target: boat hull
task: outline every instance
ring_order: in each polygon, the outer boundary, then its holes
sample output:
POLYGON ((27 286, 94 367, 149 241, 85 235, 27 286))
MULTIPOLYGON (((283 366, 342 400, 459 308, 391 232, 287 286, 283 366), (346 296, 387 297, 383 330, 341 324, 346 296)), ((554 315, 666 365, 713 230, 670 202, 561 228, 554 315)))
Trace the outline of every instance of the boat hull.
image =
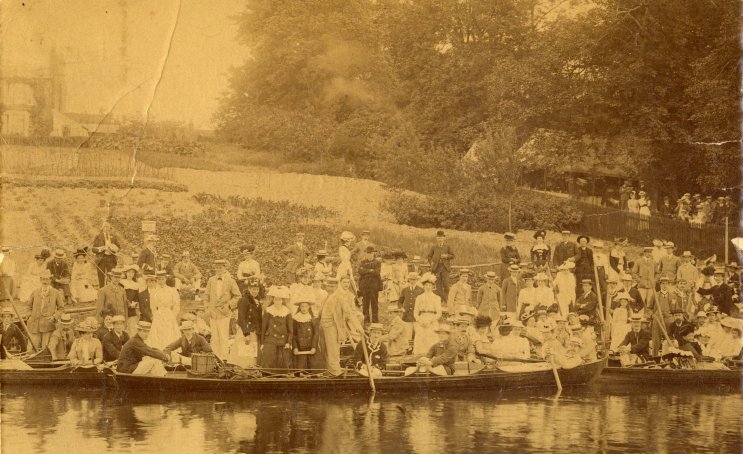
POLYGON ((69 386, 78 388, 83 387, 105 387, 108 383, 110 373, 105 370, 100 371, 96 368, 75 368, 68 365, 53 366, 47 367, 38 367, 28 370, 0 370, 0 385, 4 387, 7 386, 69 386))
MULTIPOLYGON (((189 377, 184 373, 172 373, 165 377, 140 376, 115 372, 112 377, 118 387, 123 389, 177 392, 212 392, 261 393, 296 393, 369 391, 370 387, 368 378, 357 376, 342 378, 268 378, 229 380, 223 379, 189 377)), ((433 375, 415 375, 407 377, 385 377, 374 379, 377 392, 418 392, 454 390, 465 391, 477 390, 555 387, 555 379, 551 370, 544 371, 511 373, 492 371, 484 371, 470 375, 458 375, 442 377, 433 375)), ((558 372, 563 386, 585 385, 598 377, 605 366, 605 360, 601 360, 558 372)))
POLYGON ((657 369, 622 367, 605 367, 600 378, 600 382, 611 382, 634 383, 647 386, 660 385, 687 385, 691 386, 702 385, 723 385, 741 387, 741 371, 735 370, 703 370, 669 369, 655 368, 657 369))

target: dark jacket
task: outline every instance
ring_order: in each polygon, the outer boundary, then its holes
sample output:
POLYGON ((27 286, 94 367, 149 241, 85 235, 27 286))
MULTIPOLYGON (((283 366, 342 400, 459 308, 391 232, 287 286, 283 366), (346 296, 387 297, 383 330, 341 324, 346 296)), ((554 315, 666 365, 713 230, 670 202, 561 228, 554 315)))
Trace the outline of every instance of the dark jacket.
POLYGON ((732 292, 732 288, 724 283, 722 284, 713 286, 709 289, 700 288, 696 291, 702 296, 711 295, 714 303, 717 305, 719 310, 727 315, 731 315, 732 305, 733 307, 732 292))
MULTIPOLYGON (((372 346, 367 339, 366 344, 370 362, 371 362, 372 366, 382 370, 386 369, 386 367, 388 356, 388 352, 386 346, 381 342, 375 346, 372 346)), ((353 361, 357 368, 366 363, 364 355, 362 343, 360 341, 356 347, 354 354, 353 361)))
POLYGON ((446 243, 441 247, 436 244, 431 247, 427 256, 428 261, 431 267, 431 272, 436 273, 441 266, 447 271, 451 271, 451 260, 455 257, 448 243, 447 245, 446 243))
POLYGON ((402 320, 409 323, 414 323, 415 319, 414 315, 415 301, 417 297, 425 291, 417 285, 412 291, 409 285, 401 290, 398 303, 403 310, 402 320))
POLYGON ((576 277, 581 276, 594 276, 594 268, 593 253, 591 249, 587 247, 584 249, 578 247, 575 256, 575 273, 576 277))
POLYGON ((598 323, 598 315, 597 311, 598 305, 598 296, 593 292, 581 294, 578 298, 576 298, 574 310, 578 315, 585 315, 589 317, 587 324, 594 325, 598 323))
POLYGON ((0 358, 3 359, 6 357, 5 352, 6 349, 10 350, 13 339, 22 352, 25 352, 27 347, 26 339, 18 326, 14 323, 10 324, 6 330, 0 322, 0 336, 2 336, 2 342, 0 350, 0 358))
POLYGON ((263 314, 262 321, 262 330, 261 328, 263 343, 266 344, 283 345, 287 344, 292 345, 293 341, 293 321, 291 315, 287 311, 287 315, 283 316, 277 316, 272 314, 269 309, 263 314))
POLYGON ((101 339, 103 351, 103 360, 106 362, 117 360, 124 345, 130 340, 128 333, 124 330, 120 338, 112 329, 101 339))
POLYGON ((137 264, 143 272, 147 270, 153 271, 157 271, 157 264, 156 255, 150 249, 145 247, 140 253, 139 258, 138 256, 137 264))
MULTIPOLYGON (((96 254, 96 263, 100 262, 100 260, 104 257, 105 253, 105 237, 102 232, 97 234, 93 241, 92 248, 92 252, 96 254)), ((110 242, 120 248, 121 245, 117 237, 113 234, 109 234, 110 242)), ((109 257, 112 257, 114 265, 117 263, 116 255, 110 254, 109 257)))
POLYGON ((117 371, 124 373, 132 373, 146 355, 164 361, 168 361, 169 357, 161 351, 148 346, 140 336, 137 334, 128 341, 123 346, 119 355, 117 367, 117 371))
POLYGON ((443 345, 439 342, 433 345, 429 350, 426 356, 431 359, 431 366, 434 367, 441 365, 446 369, 448 374, 451 375, 454 370, 454 364, 458 353, 456 344, 452 339, 448 339, 443 345))
POLYGON ((562 264, 568 259, 575 256, 577 252, 577 245, 572 242, 559 242, 555 247, 554 254, 553 258, 555 267, 556 267, 562 264))
POLYGON ((293 326, 293 343, 292 347, 297 349, 300 351, 308 351, 318 346, 319 330, 318 319, 315 319, 310 316, 310 321, 299 321, 293 318, 292 320, 293 326))
POLYGON ((261 326, 262 322, 262 309, 259 303, 250 295, 248 291, 245 291, 242 298, 238 302, 237 308, 238 314, 237 323, 244 336, 247 336, 251 333, 255 332, 257 337, 258 342, 261 342, 262 336, 261 326))
POLYGON ((645 330, 641 330, 637 333, 631 331, 627 333, 620 346, 631 345, 631 353, 643 356, 649 356, 649 343, 651 339, 651 336, 649 332, 645 330))
POLYGON ((212 350, 205 338, 197 333, 194 333, 190 343, 184 335, 164 348, 163 352, 167 355, 171 352, 177 350, 179 347, 181 350, 180 355, 187 357, 191 357, 193 353, 211 353, 212 350))
POLYGON ((359 290, 363 292, 379 292, 383 288, 381 276, 381 263, 374 259, 369 260, 365 259, 359 264, 359 290))
POLYGON ((138 293, 140 294, 138 296, 140 315, 140 321, 146 321, 151 323, 153 314, 150 303, 150 295, 148 289, 146 289, 138 293))

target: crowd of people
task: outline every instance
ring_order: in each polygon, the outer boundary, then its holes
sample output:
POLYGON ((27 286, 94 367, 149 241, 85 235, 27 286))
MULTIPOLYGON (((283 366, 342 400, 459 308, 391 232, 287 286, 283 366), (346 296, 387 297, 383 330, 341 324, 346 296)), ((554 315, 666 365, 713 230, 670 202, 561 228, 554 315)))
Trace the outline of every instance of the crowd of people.
POLYGON ((697 225, 714 224, 723 224, 729 221, 735 210, 732 199, 729 195, 719 196, 685 193, 677 200, 673 201, 670 196, 663 196, 662 200, 654 206, 644 187, 644 183, 640 182, 639 187, 635 188, 629 181, 625 181, 619 189, 619 197, 620 209, 633 213, 646 216, 654 215, 686 221, 697 225))
POLYGON ((604 346, 619 356, 625 364, 650 362, 668 353, 688 356, 700 364, 741 357, 743 325, 738 301, 739 269, 737 264, 717 265, 715 257, 699 261, 687 250, 677 256, 674 243, 657 241, 632 260, 625 254, 626 240, 618 237, 610 246, 564 230, 558 244, 547 245, 545 231, 537 231, 527 257, 522 257, 513 233, 505 233, 499 266, 480 274, 455 264, 456 252, 441 230, 423 258, 400 251, 380 252, 365 230, 358 241, 352 232, 342 232, 337 256, 331 257, 326 249, 310 253, 301 231, 282 252, 287 262, 279 282, 270 285, 254 255, 255 245, 245 244, 233 275, 225 258, 213 261, 213 274, 206 279, 185 250, 175 265, 158 247, 158 236, 146 234, 142 250, 135 257, 120 253, 120 242, 106 222, 90 246, 74 251, 71 267, 65 249, 43 250, 22 276, 17 273, 11 250, 4 248, 0 270, 0 300, 6 301, 2 309, 2 354, 20 350, 83 365, 117 361, 118 371, 137 374, 165 375, 164 362, 191 363, 194 354, 212 354, 225 361, 248 368, 259 367, 264 371, 292 370, 299 375, 341 376, 347 371, 340 355, 344 344, 355 349, 350 364, 361 374, 381 375, 391 361, 414 360, 418 367, 439 374, 453 374, 459 364, 498 362, 502 366, 533 358, 546 359, 560 367, 572 367, 595 359, 604 346), (76 303, 94 303, 93 314, 75 323, 65 309, 76 303), (379 301, 387 303, 387 323, 380 323, 379 301), (20 323, 15 300, 28 309, 20 323), (182 299, 194 307, 182 311, 182 299))

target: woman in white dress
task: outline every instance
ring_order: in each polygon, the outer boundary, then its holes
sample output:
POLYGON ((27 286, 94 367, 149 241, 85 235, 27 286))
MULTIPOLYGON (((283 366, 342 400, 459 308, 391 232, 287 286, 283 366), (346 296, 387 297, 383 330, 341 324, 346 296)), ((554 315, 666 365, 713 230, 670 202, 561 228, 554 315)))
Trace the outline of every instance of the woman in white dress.
POLYGON ((47 270, 46 262, 44 258, 41 254, 36 254, 34 257, 34 262, 29 264, 26 272, 21 279, 20 287, 18 297, 21 302, 25 302, 29 301, 31 295, 36 289, 41 288, 40 277, 43 272, 47 270))
POLYGON ((87 303, 96 300, 97 296, 98 277, 95 269, 91 263, 87 261, 87 253, 83 250, 77 250, 74 256, 75 260, 71 269, 70 290, 73 300, 79 303, 87 303))
POLYGON ((431 347, 438 342, 438 336, 435 330, 439 319, 442 315, 441 298, 434 293, 434 289, 436 278, 432 273, 425 273, 421 281, 425 291, 415 299, 414 311, 415 325, 414 323, 415 334, 413 350, 413 355, 426 355, 431 347))
POLYGON ((631 327, 629 321, 629 315, 628 303, 632 297, 627 292, 621 292, 616 295, 615 300, 619 302, 620 306, 615 309, 612 313, 611 322, 611 338, 610 349, 616 352, 631 327))
POLYGON ((651 202, 646 196, 646 192, 640 190, 639 195, 638 203, 639 207, 639 214, 644 216, 651 217, 651 212, 649 207, 651 202))
POLYGON ((635 214, 639 214, 639 210, 640 210, 638 199, 636 197, 636 193, 635 191, 631 191, 629 197, 629 199, 627 203, 628 211, 631 213, 635 214))
POLYGON ((164 272, 158 272, 158 285, 155 291, 150 293, 150 304, 152 312, 152 325, 150 334, 147 342, 152 348, 162 349, 169 344, 178 339, 181 335, 177 320, 177 316, 180 310, 180 298, 176 288, 165 285, 165 281, 167 277, 164 272))
POLYGON ((575 266, 573 262, 566 262, 558 267, 558 271, 553 281, 553 285, 555 286, 556 296, 560 314, 566 317, 570 311, 570 309, 575 302, 576 296, 575 292, 576 284, 575 276, 572 271, 575 266))
POLYGON ((336 277, 339 281, 342 276, 349 276, 351 280, 351 288, 354 292, 357 288, 353 276, 353 270, 351 262, 351 246, 355 238, 354 234, 345 230, 340 236, 341 244, 339 247, 339 251, 340 263, 337 268, 336 277))

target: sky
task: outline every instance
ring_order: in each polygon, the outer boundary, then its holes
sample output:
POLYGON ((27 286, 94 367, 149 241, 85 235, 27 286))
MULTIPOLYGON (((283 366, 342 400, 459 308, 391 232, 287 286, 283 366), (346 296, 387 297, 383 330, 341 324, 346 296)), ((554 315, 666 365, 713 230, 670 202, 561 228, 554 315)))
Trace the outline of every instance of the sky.
POLYGON ((192 121, 197 128, 212 128, 212 116, 218 106, 218 99, 227 88, 229 67, 241 65, 248 57, 248 49, 235 41, 237 25, 232 18, 243 10, 245 1, 236 0, 70 0, 0 0, 0 69, 4 74, 23 75, 48 71, 51 52, 55 51, 61 64, 56 66, 64 76, 65 98, 64 111, 78 113, 101 113, 113 110, 115 114, 136 115, 156 120, 192 121))

